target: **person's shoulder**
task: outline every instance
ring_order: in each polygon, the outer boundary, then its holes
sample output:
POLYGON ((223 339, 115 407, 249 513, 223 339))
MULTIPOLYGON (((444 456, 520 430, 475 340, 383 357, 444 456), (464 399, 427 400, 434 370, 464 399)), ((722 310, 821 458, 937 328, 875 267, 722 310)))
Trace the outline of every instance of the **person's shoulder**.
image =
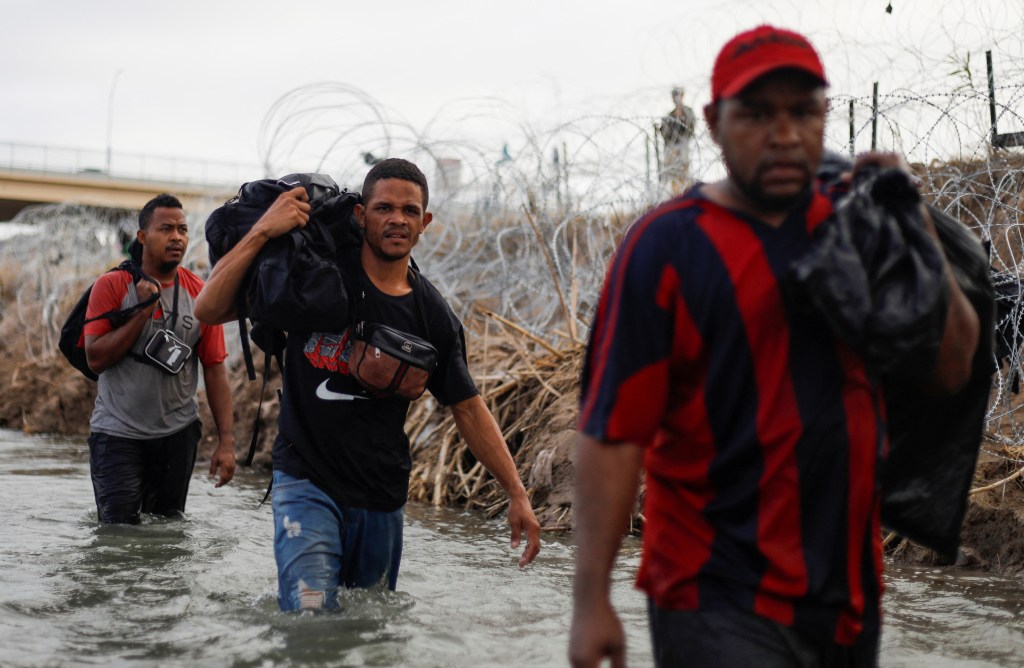
POLYGON ((89 307, 92 313, 102 312, 114 308, 118 308, 128 293, 129 287, 135 282, 129 271, 117 269, 108 271, 100 275, 94 282, 89 293, 89 307))
POLYGON ((619 246, 618 254, 624 258, 629 257, 631 262, 655 262, 669 258, 681 250, 684 241, 690 233, 699 227, 699 221, 707 212, 706 201, 696 186, 676 197, 660 203, 639 217, 627 230, 619 246))
POLYGON ((415 271, 415 282, 413 286, 413 290, 418 290, 421 296, 430 303, 435 306, 442 306, 446 308, 450 308, 447 301, 439 290, 428 278, 418 271, 415 271))
POLYGON ((205 284, 203 280, 197 275, 183 266, 178 266, 178 275, 180 283, 193 297, 197 296, 205 284))
POLYGON ((113 269, 105 272, 96 278, 94 285, 94 289, 121 289, 134 282, 130 272, 122 269, 113 269))
POLYGON ((633 226, 659 230, 670 229, 693 222, 697 216, 705 212, 706 207, 704 205, 706 199, 701 188, 703 184, 697 184, 683 193, 673 198, 659 203, 640 217, 633 226))
POLYGON ((461 330, 463 326, 460 319, 453 310, 447 300, 436 286, 420 273, 416 272, 416 282, 413 286, 413 290, 421 297, 429 321, 435 326, 440 323, 444 323, 443 328, 448 329, 453 333, 461 330))

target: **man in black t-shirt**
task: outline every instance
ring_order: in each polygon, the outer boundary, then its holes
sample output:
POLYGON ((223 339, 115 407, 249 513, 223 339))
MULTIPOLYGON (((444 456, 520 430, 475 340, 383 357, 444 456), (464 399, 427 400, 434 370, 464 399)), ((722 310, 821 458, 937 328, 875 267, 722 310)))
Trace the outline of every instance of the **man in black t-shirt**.
MULTIPOLYGON (((342 332, 288 332, 279 432, 273 448, 275 540, 280 606, 283 610, 338 607, 338 589, 382 584, 395 590, 402 545, 403 509, 407 496, 411 459, 404 424, 410 401, 397 396, 378 398, 364 390, 349 372, 350 330, 342 332)), ((341 259, 360 320, 380 323, 429 341, 438 351, 438 363, 426 386, 440 404, 451 407, 457 428, 476 458, 493 474, 509 496, 512 545, 517 548, 524 530, 528 539, 519 566, 530 564, 539 550, 539 525, 498 425, 484 403, 467 369, 463 327, 435 287, 409 267, 410 253, 430 220, 427 180, 416 166, 402 159, 386 159, 375 165, 366 177, 356 215, 365 237, 357 255, 341 259)), ((234 318, 235 296, 248 269, 265 242, 307 222, 310 209, 303 187, 282 194, 250 231, 216 266, 195 304, 200 321, 222 323, 234 318)))

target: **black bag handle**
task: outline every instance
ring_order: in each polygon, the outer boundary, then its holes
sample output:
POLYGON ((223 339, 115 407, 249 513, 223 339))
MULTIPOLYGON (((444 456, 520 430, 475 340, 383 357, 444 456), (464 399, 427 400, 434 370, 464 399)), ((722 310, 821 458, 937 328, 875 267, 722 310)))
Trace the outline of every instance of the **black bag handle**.
POLYGON ((410 281, 415 299, 419 315, 426 334, 425 338, 429 342, 431 338, 430 333, 429 323, 426 317, 426 310, 423 302, 423 298, 421 293, 422 287, 419 283, 421 275, 410 266, 409 271, 410 281))
MULTIPOLYGON (((129 318, 137 312, 156 302, 160 297, 160 290, 146 299, 124 309, 113 309, 88 319, 83 320, 83 325, 101 319, 109 319, 114 328, 121 326, 129 318)), ((144 274, 134 261, 129 259, 108 271, 125 271, 129 273, 134 283, 141 279, 145 279, 151 282, 159 288, 160 284, 154 279, 144 274)))

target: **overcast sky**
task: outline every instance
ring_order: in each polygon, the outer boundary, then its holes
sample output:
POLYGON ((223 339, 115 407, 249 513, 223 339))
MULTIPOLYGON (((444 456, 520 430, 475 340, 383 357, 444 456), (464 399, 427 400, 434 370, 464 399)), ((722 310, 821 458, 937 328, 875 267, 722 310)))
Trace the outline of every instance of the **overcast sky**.
POLYGON ((105 150, 109 139, 114 151, 258 164, 261 122, 274 103, 291 89, 316 82, 340 82, 359 91, 417 129, 468 99, 495 99, 526 123, 544 127, 590 113, 661 114, 670 106, 669 87, 683 83, 695 109, 706 102, 711 63, 718 48, 735 32, 766 21, 804 31, 821 50, 836 94, 870 95, 870 81, 881 78, 881 89, 945 85, 968 57, 975 80, 984 81, 984 50, 993 49, 1004 76, 1021 75, 1024 3, 1020 0, 892 0, 893 13, 885 13, 887 0, 776 1, 598 0, 431 0, 266 2, 259 0, 178 0, 174 3, 137 0, 0 0, 3 34, 0 40, 1 142, 41 143, 105 150))

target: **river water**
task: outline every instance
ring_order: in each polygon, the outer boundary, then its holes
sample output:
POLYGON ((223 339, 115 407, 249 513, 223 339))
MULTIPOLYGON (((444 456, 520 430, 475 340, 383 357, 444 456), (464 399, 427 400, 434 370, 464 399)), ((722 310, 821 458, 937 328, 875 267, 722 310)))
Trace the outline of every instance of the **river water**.
MULTIPOLYGON (((85 443, 0 430, 0 505, 8 518, 0 542, 0 666, 564 666, 569 617, 573 550, 570 538, 546 535, 536 564, 520 571, 503 523, 471 513, 409 505, 406 512, 406 543, 397 592, 349 592, 344 611, 331 614, 284 614, 277 611, 270 509, 257 506, 267 479, 243 469, 230 485, 217 490, 197 466, 184 521, 148 518, 140 526, 100 527, 96 525, 85 443)), ((1018 666, 1024 664, 1024 579, 986 574, 890 568, 881 661, 883 666, 1018 666)), ((630 666, 651 666, 643 597, 630 586, 638 561, 638 543, 628 540, 616 571, 612 594, 628 635, 630 666)))

